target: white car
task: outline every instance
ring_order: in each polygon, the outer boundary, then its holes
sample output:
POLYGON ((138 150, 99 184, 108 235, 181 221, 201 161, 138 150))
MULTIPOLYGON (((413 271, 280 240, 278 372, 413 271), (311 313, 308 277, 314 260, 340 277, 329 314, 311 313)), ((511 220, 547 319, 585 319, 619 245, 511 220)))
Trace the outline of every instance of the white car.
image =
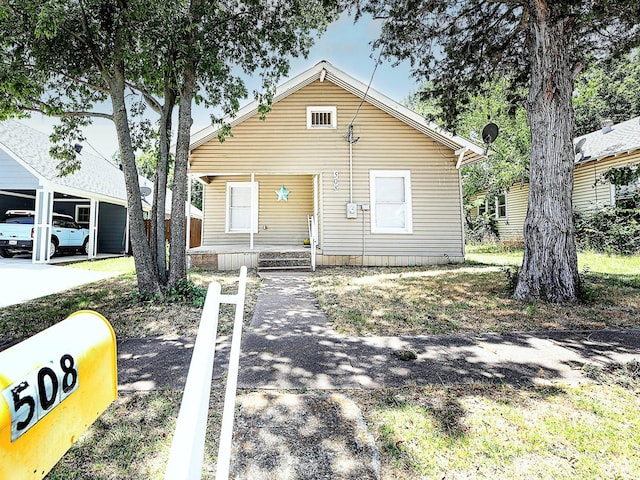
MULTIPOLYGON (((0 225, 0 256, 7 258, 11 257, 17 253, 31 252, 33 248, 34 224, 35 211, 30 210, 7 210, 0 225)), ((86 254, 89 236, 89 230, 78 225, 71 216, 57 213, 53 213, 53 217, 49 253, 50 257, 59 252, 66 251, 80 252, 86 254)))

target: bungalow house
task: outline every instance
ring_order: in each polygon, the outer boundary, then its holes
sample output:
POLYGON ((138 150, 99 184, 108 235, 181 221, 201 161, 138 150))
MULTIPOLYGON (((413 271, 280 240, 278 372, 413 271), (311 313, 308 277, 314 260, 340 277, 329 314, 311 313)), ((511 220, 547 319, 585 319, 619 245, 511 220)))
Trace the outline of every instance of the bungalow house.
MULTIPOLYGON (((123 172, 114 164, 103 158, 89 154, 80 144, 76 146, 81 162, 81 168, 73 174, 60 177, 56 169, 57 161, 49 155, 50 143, 49 136, 14 120, 0 121, 0 218, 5 211, 13 209, 35 210, 34 227, 34 245, 32 261, 36 263, 45 263, 49 261, 48 246, 52 228, 52 212, 70 215, 82 226, 89 229, 88 259, 103 253, 121 254, 127 251, 128 237, 127 198, 123 172)), ((153 183, 140 176, 140 184, 143 195, 143 210, 151 210, 150 202, 153 183)), ((188 210, 195 214, 199 211, 194 207, 188 210)), ((170 215, 170 209, 165 214, 170 215)))
POLYGON ((243 264, 255 268, 269 256, 282 263, 287 255, 305 257, 303 243, 308 243, 312 269, 317 265, 409 266, 464 261, 463 213, 459 166, 483 157, 483 149, 463 138, 453 135, 324 61, 278 87, 269 113, 262 117, 257 102, 244 106, 235 117, 224 120, 232 127, 232 136, 219 142, 220 127, 210 126, 191 136, 189 175, 203 184, 203 222, 201 247, 189 251, 191 266, 224 270, 237 268, 243 264))
MULTIPOLYGON (((617 201, 640 189, 640 185, 633 185, 623 189, 617 188, 602 177, 603 173, 614 167, 640 164, 640 116, 615 125, 609 120, 604 122, 601 129, 574 139, 576 155, 574 176, 573 203, 574 210, 584 212, 615 205, 617 201)), ((495 216, 499 235, 502 240, 520 240, 523 236, 523 228, 527 210, 529 189, 527 183, 517 183, 504 193, 488 201, 479 203, 476 207, 476 214, 487 212, 495 216)))

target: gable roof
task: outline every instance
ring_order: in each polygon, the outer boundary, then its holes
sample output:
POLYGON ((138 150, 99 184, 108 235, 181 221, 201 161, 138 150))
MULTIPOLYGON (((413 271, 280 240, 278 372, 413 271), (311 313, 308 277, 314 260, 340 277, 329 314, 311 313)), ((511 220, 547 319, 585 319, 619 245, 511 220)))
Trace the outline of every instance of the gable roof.
MULTIPOLYGON (((369 103, 426 135, 436 141, 452 149, 459 157, 459 164, 471 163, 485 157, 484 149, 465 138, 455 135, 434 123, 426 121, 424 117, 375 90, 351 76, 338 69, 328 62, 323 61, 281 85, 277 88, 273 100, 274 104, 317 80, 324 81, 329 81, 369 103)), ((219 125, 211 125, 191 135, 190 151, 217 137, 221 129, 219 125)), ((235 116, 223 119, 223 123, 234 127, 258 113, 260 101, 254 101, 239 110, 235 116)))
POLYGON ((640 149, 640 116, 614 125, 612 125, 610 130, 606 132, 600 129, 575 139, 573 144, 577 145, 583 138, 585 141, 582 148, 582 154, 576 154, 576 163, 580 164, 613 156, 630 153, 640 149))

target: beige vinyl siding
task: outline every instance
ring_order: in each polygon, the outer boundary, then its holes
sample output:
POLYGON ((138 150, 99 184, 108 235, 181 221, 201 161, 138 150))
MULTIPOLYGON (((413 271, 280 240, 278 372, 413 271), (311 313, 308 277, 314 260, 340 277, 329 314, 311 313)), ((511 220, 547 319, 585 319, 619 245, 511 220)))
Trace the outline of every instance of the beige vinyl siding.
POLYGON ((529 189, 527 184, 522 184, 518 183, 510 188, 506 194, 506 208, 507 214, 506 218, 499 219, 497 223, 500 238, 504 240, 518 240, 523 238, 523 227, 527 212, 528 198, 529 189))
POLYGON ((581 211, 586 211, 611 205, 611 185, 607 182, 602 182, 601 175, 611 168, 640 163, 640 152, 637 151, 629 155, 623 155, 590 162, 577 166, 574 175, 573 209, 581 211))
MULTIPOLYGON (((640 163, 640 152, 635 152, 629 155, 622 155, 576 165, 574 173, 573 210, 584 212, 611 205, 611 185, 607 182, 603 182, 601 177, 604 172, 611 168, 640 163)), ((528 200, 528 184, 516 184, 510 188, 507 194, 507 218, 498 220, 498 230, 502 240, 520 239, 523 235, 523 227, 526 216, 528 200)), ((477 215, 477 209, 474 209, 473 215, 477 215)))
POLYGON ((290 189, 287 175, 304 175, 307 179, 310 207, 306 213, 312 213, 312 174, 320 175, 319 214, 320 245, 325 256, 362 255, 363 249, 368 255, 462 256, 463 245, 458 172, 455 168, 456 159, 452 151, 365 101, 355 122, 354 136, 360 139, 353 146, 353 201, 359 205, 357 219, 346 219, 346 204, 350 201, 349 184, 349 144, 343 138, 361 100, 325 79, 325 83, 316 81, 277 103, 264 122, 255 116, 234 127, 233 136, 221 144, 215 139, 193 150, 190 172, 217 176, 212 184, 205 188, 205 244, 233 242, 239 238, 221 238, 219 225, 225 221, 212 211, 219 209, 221 191, 217 185, 221 174, 245 174, 244 181, 248 181, 251 171, 261 178, 260 197, 266 189, 262 184, 264 174, 272 175, 277 187, 284 183, 290 189), (369 170, 411 170, 413 234, 371 234, 369 212, 362 213, 360 205, 370 203, 369 170), (306 106, 337 106, 337 129, 306 129, 306 106), (334 191, 334 172, 338 172, 338 189, 334 191))
MULTIPOLYGON (((312 176, 282 176, 256 175, 255 180, 258 184, 258 230, 254 235, 254 245, 283 245, 302 244, 303 240, 308 237, 307 215, 313 214, 312 176), (287 201, 277 201, 276 191, 283 185, 291 192, 287 201)), ((203 189, 206 215, 203 231, 203 245, 235 245, 244 243, 249 244, 250 238, 249 233, 225 233, 226 221, 226 194, 228 182, 250 182, 250 176, 219 176, 203 189)))

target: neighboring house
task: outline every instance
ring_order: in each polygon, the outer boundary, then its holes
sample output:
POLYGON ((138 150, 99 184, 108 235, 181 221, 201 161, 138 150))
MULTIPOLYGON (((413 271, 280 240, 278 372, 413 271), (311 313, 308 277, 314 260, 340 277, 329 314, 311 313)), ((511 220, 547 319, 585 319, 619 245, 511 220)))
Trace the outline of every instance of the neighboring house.
POLYGON ((483 149, 463 138, 453 135, 325 62, 321 62, 278 88, 270 112, 262 120, 257 101, 241 109, 235 117, 226 119, 234 134, 221 143, 218 139, 219 128, 211 126, 191 136, 189 175, 204 184, 202 246, 189 252, 193 266, 235 270, 241 263, 253 268, 258 264, 260 252, 268 250, 284 252, 301 246, 309 238, 315 262, 321 265, 416 265, 464 261, 463 216, 459 166, 483 157, 483 149))
MULTIPOLYGON (((49 155, 50 143, 48 135, 15 121, 0 121, 0 216, 8 209, 24 209, 35 210, 33 262, 48 262, 48 246, 52 225, 52 212, 70 215, 82 226, 89 229, 91 233, 88 246, 89 258, 93 258, 99 253, 125 253, 128 243, 127 198, 123 173, 117 166, 103 158, 92 155, 77 145, 81 168, 73 174, 59 177, 56 168, 58 161, 49 155)), ((144 177, 140 177, 141 190, 151 191, 154 185, 144 177)), ((150 201, 152 197, 149 193, 143 200, 143 210, 151 210, 150 201)), ((198 213, 194 206, 192 212, 198 213)))
MULTIPOLYGON (((640 185, 634 185, 627 188, 617 189, 611 184, 603 179, 602 174, 610 168, 640 164, 640 117, 635 118, 615 125, 610 120, 603 122, 602 129, 574 139, 574 145, 577 151, 574 176, 573 207, 575 211, 586 212, 614 205, 617 199, 629 196, 640 189, 640 185)), ((495 216, 500 237, 504 240, 522 239, 524 222, 527 210, 529 188, 527 183, 516 183, 506 192, 486 202, 477 202, 475 214, 487 213, 495 216)))

